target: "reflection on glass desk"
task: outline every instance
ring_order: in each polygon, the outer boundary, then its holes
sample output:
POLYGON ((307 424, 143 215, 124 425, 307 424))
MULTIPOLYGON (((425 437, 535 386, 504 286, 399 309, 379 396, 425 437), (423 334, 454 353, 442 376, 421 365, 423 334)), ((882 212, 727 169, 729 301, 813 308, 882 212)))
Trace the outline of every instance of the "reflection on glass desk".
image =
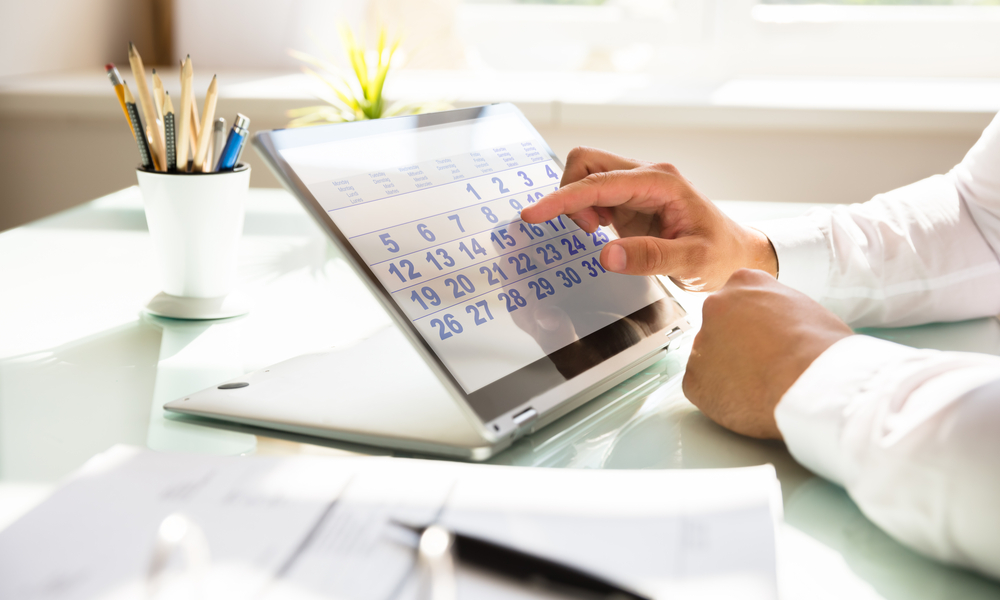
MULTIPOLYGON (((159 290, 138 189, 132 188, 0 235, 0 528, 45 496, 52 487, 91 456, 117 443, 210 454, 381 453, 385 451, 237 426, 208 427, 197 419, 165 417, 161 405, 182 395, 296 355, 352 342, 389 325, 389 320, 337 252, 290 195, 276 190, 251 190, 241 254, 240 289, 254 300, 253 310, 246 317, 210 322, 186 322, 143 315, 142 306, 159 290)), ((779 557, 784 598, 1000 598, 1000 584, 925 559, 895 543, 865 518, 844 491, 797 465, 781 443, 750 440, 717 427, 682 397, 681 380, 691 336, 681 348, 636 376, 493 458, 495 464, 577 468, 712 468, 774 463, 782 484, 785 514, 779 557)), ((1000 321, 983 320, 890 330, 869 330, 865 333, 916 346, 1000 354, 1000 321)), ((789 216, 803 213, 809 205, 726 202, 722 207, 740 220, 789 216)), ((697 325, 701 299, 697 295, 678 293, 697 325)))

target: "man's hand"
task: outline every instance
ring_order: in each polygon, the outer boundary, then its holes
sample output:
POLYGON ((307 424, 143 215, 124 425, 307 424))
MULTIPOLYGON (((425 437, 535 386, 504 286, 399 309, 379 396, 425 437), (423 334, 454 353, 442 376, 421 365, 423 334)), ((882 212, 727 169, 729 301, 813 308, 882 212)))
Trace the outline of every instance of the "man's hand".
POLYGON ((781 438, 774 416, 775 408, 783 395, 820 354, 842 338, 852 335, 852 330, 831 312, 803 294, 779 283, 772 277, 760 271, 744 269, 736 271, 720 291, 706 298, 703 308, 703 326, 695 338, 683 382, 684 393, 705 415, 721 425, 738 433, 759 438, 781 438))
POLYGON ((756 268, 776 275, 777 260, 769 241, 761 232, 739 225, 721 212, 712 202, 702 195, 671 165, 636 161, 595 149, 577 148, 570 152, 560 188, 521 212, 521 218, 527 223, 542 223, 565 213, 590 234, 600 225, 612 225, 622 239, 606 244, 600 256, 601 264, 609 271, 638 275, 668 275, 682 288, 699 291, 712 291, 721 287, 738 268, 756 268))

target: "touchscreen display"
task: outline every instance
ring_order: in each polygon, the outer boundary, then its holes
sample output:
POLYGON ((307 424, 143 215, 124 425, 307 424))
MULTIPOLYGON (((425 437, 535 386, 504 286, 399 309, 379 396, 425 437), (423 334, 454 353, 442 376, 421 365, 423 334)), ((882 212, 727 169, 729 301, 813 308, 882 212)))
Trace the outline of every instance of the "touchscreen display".
POLYGON ((467 393, 472 393, 664 298, 664 290, 647 278, 607 273, 598 260, 602 247, 614 236, 609 228, 587 235, 566 216, 534 226, 519 219, 520 210, 558 188, 562 172, 532 128, 515 115, 508 114, 279 150, 281 154, 405 314, 467 393))

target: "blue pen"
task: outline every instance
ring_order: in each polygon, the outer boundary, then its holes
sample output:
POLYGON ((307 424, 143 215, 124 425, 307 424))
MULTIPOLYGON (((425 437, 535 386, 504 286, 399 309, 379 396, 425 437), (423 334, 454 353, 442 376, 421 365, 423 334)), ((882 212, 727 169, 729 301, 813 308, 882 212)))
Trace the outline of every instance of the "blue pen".
POLYGON ((242 152, 248 133, 249 118, 242 114, 237 113, 233 126, 230 132, 225 145, 220 155, 216 171, 225 171, 234 169, 242 152))

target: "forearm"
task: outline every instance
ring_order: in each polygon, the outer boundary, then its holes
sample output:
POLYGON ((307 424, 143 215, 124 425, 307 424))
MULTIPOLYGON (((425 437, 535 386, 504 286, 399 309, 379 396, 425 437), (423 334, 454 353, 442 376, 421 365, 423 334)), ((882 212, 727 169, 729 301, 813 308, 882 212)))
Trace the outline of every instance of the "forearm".
POLYGON ((1000 358, 973 354, 917 350, 859 335, 842 340, 823 353, 784 395, 775 412, 777 424, 793 456, 810 469, 844 486, 866 515, 895 538, 926 555, 1000 577, 1000 483, 998 462, 1000 441, 1000 358))
POLYGON ((951 176, 936 176, 876 197, 864 204, 817 209, 802 218, 756 224, 774 243, 778 258, 779 280, 810 295, 853 326, 901 326, 936 321, 953 321, 1000 314, 1000 261, 956 189, 951 176))

